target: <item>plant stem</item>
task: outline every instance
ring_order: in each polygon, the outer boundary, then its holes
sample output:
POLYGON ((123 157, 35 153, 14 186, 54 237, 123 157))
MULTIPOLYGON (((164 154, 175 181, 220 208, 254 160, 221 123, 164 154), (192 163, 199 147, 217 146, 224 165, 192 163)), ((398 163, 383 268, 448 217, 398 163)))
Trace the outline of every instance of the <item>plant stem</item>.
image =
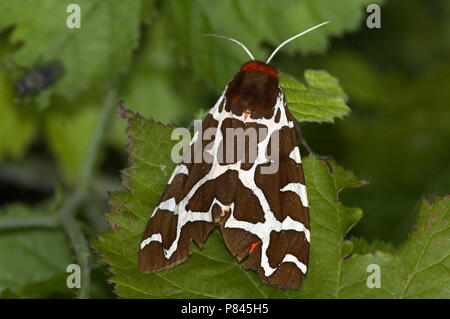
POLYGON ((88 196, 88 192, 91 185, 95 166, 105 133, 111 111, 114 105, 114 100, 116 96, 116 89, 113 85, 108 91, 102 103, 95 129, 86 155, 82 163, 78 172, 78 179, 77 188, 68 198, 58 212, 61 224, 68 236, 75 253, 77 260, 81 270, 81 286, 78 297, 83 299, 89 297, 90 283, 90 274, 89 259, 90 253, 88 243, 78 223, 75 218, 77 212, 77 208, 85 201, 88 196))
POLYGON ((73 217, 78 206, 86 199, 88 194, 86 190, 79 189, 74 192, 70 195, 67 198, 62 206, 58 211, 57 213, 58 217, 61 222, 67 216, 71 216, 73 217))
POLYGON ((89 294, 90 284, 89 252, 89 246, 79 225, 74 216, 78 207, 86 200, 88 194, 87 191, 80 189, 71 194, 65 201, 63 205, 57 213, 60 223, 67 235, 75 252, 76 258, 81 270, 81 286, 79 291, 78 298, 88 298, 89 294))
POLYGON ((52 228, 59 227, 55 216, 51 215, 52 216, 37 216, 33 217, 13 218, 4 219, 0 220, 0 230, 16 229, 25 228, 33 228, 37 227, 44 228, 52 228))
POLYGON ((56 174, 57 172, 51 164, 47 161, 37 159, 32 157, 26 159, 24 162, 18 163, 11 162, 3 163, 0 168, 0 176, 1 180, 16 184, 39 191, 41 193, 52 193, 54 186, 58 182, 56 174))
POLYGON ((108 91, 102 103, 102 106, 98 115, 98 118, 93 136, 86 155, 82 163, 78 172, 78 183, 79 187, 84 188, 88 188, 90 185, 96 161, 97 161, 99 149, 100 149, 109 119, 112 112, 111 112, 115 104, 116 94, 116 89, 113 85, 108 91))
POLYGON ((89 190, 92 186, 92 180, 94 173, 95 166, 104 137, 109 118, 114 105, 114 100, 116 97, 116 87, 112 86, 106 94, 99 112, 97 121, 88 150, 78 172, 78 180, 77 187, 66 199, 61 207, 55 215, 20 218, 11 218, 0 220, 0 230, 4 230, 31 227, 42 227, 51 228, 61 226, 69 238, 72 247, 75 252, 76 258, 81 270, 81 286, 78 297, 81 298, 88 298, 90 287, 90 273, 89 262, 90 252, 88 243, 79 224, 75 218, 78 209, 88 198, 89 190))
POLYGON ((90 276, 89 257, 90 253, 88 243, 81 229, 76 220, 71 214, 67 214, 61 219, 61 223, 64 229, 68 236, 76 255, 77 260, 81 270, 81 286, 79 291, 78 298, 85 299, 89 297, 90 283, 90 276))

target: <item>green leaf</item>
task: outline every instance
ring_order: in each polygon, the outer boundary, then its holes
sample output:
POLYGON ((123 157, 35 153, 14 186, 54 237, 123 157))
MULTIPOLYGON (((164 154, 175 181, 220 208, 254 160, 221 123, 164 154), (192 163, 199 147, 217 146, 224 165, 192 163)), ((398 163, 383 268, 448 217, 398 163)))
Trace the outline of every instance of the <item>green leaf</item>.
MULTIPOLYGON (((361 208, 345 207, 338 199, 339 192, 346 187, 357 187, 365 183, 358 180, 354 174, 331 162, 331 172, 326 164, 314 157, 306 157, 303 161, 310 205, 311 229, 311 248, 309 272, 299 291, 290 290, 284 291, 270 287, 262 283, 255 272, 244 270, 227 250, 218 231, 212 233, 201 250, 193 244, 193 253, 185 263, 168 270, 150 274, 141 273, 137 265, 138 245, 149 216, 157 203, 174 166, 170 159, 170 151, 175 142, 170 139, 173 128, 142 117, 122 108, 118 111, 128 122, 128 150, 130 157, 130 166, 124 171, 123 178, 128 191, 113 193, 110 199, 112 211, 108 217, 113 231, 101 235, 94 245, 103 261, 111 266, 112 278, 118 296, 131 298, 356 298, 449 297, 449 223, 450 197, 436 199, 434 206, 426 202, 421 204, 416 225, 410 238, 400 247, 390 253, 373 251, 365 255, 355 254, 369 248, 361 240, 346 240, 346 235, 362 216, 361 208), (382 272, 381 288, 368 289, 366 282, 369 275, 366 268, 371 264, 379 265, 382 272)), ((371 248, 380 248, 378 244, 373 244, 371 248)))
POLYGON ((296 117, 298 121, 321 122, 334 122, 334 117, 341 118, 349 113, 350 109, 346 104, 347 97, 339 84, 337 79, 325 71, 306 70, 305 75, 306 85, 305 85, 291 76, 283 74, 279 75, 279 82, 285 93, 290 112, 296 117))
POLYGON ((123 297, 148 297, 152 298, 173 297, 207 297, 224 298, 228 297, 251 298, 317 297, 334 296, 337 280, 343 257, 351 254, 351 243, 342 239, 363 214, 359 208, 348 208, 337 201, 337 194, 343 187, 354 187, 362 185, 353 174, 333 164, 334 174, 330 173, 326 165, 313 157, 309 157, 304 160, 304 166, 310 199, 312 239, 310 271, 300 291, 282 291, 263 284, 255 272, 244 270, 225 247, 220 233, 216 231, 209 236, 204 249, 193 248, 193 255, 181 266, 168 270, 148 275, 140 272, 137 266, 138 244, 150 214, 157 203, 174 166, 170 158, 171 149, 175 142, 170 139, 173 128, 143 118, 126 109, 120 109, 120 114, 128 120, 128 150, 130 157, 130 167, 125 170, 123 176, 128 192, 118 192, 111 195, 110 202, 113 211, 108 217, 114 231, 103 234, 94 244, 102 256, 102 260, 111 265, 111 269, 114 274, 111 280, 116 284, 116 292, 123 297), (330 280, 323 280, 324 276, 330 280))
POLYGON ((350 239, 353 245, 353 251, 358 254, 366 254, 377 251, 388 252, 390 252, 394 250, 394 246, 390 243, 385 242, 378 240, 377 239, 369 243, 364 238, 360 238, 352 235, 351 239, 350 239))
MULTIPOLYGON (((313 53, 323 53, 327 48, 330 36, 339 36, 344 33, 356 30, 364 17, 364 6, 375 1, 367 0, 352 0, 341 2, 330 0, 317 1, 309 0, 296 1, 284 0, 271 0, 265 1, 263 6, 259 0, 235 1, 214 1, 200 0, 190 1, 168 0, 165 9, 172 20, 172 24, 167 37, 175 43, 178 53, 184 63, 192 65, 196 75, 207 80, 204 81, 220 91, 232 77, 240 65, 250 59, 241 48, 221 39, 202 38, 200 34, 209 33, 220 34, 234 38, 243 43, 253 54, 256 59, 265 61, 275 47, 290 37, 329 19, 331 23, 303 36, 301 39, 291 42, 282 49, 283 53, 292 54, 299 51, 304 54, 313 53)), ((276 58, 272 61, 276 66, 276 58)))
POLYGON ((402 262, 402 267, 400 273, 402 284, 400 297, 411 298, 450 298, 450 195, 444 198, 437 196, 433 204, 425 200, 419 205, 415 224, 409 237, 407 242, 400 246, 397 252, 402 262))
MULTIPOLYGON (((26 0, 19 1, 12 0, 6 0, 0 2, 0 30, 15 26, 9 39, 13 44, 24 43, 11 57, 11 61, 21 67, 32 68, 36 63, 54 60, 60 61, 64 65, 65 74, 55 85, 48 88, 45 93, 37 96, 40 106, 46 106, 49 94, 56 94, 71 99, 75 98, 79 93, 93 87, 100 88, 106 87, 128 68, 132 51, 137 45, 141 12, 141 0, 113 0, 109 1, 93 0, 80 0, 76 2, 81 7, 81 28, 69 29, 66 25, 66 21, 70 14, 66 12, 66 7, 74 1, 66 0, 61 1, 45 0, 40 1, 26 0)), ((20 77, 18 69, 15 74, 20 77)))
POLYGON ((310 156, 304 160, 305 179, 307 186, 308 198, 310 205, 311 233, 311 247, 309 267, 309 272, 304 284, 298 293, 291 293, 291 297, 318 298, 338 298, 337 291, 339 285, 342 265, 344 258, 350 255, 353 248, 351 242, 344 239, 349 230, 357 223, 362 216, 362 209, 347 207, 338 201, 339 192, 346 187, 356 187, 366 184, 357 179, 354 174, 331 162, 333 173, 329 172, 327 165, 315 158, 310 156))
POLYGON ((39 281, 28 284, 14 291, 9 288, 2 291, 0 295, 0 298, 28 298, 26 299, 35 298, 69 298, 75 296, 76 290, 67 288, 66 281, 69 274, 65 272, 43 280, 39 281))
POLYGON ((436 198, 433 204, 425 200, 419 205, 415 224, 407 241, 391 253, 377 252, 365 255, 355 255, 345 261, 343 265, 342 282, 340 290, 340 297, 347 298, 450 298, 450 196, 436 198), (381 288, 368 289, 366 283, 367 274, 364 274, 362 270, 367 268, 371 264, 377 264, 381 271, 381 288))
MULTIPOLYGON (((9 229, 0 231, 0 292, 6 289, 19 297, 45 297, 55 294, 72 294, 65 284, 67 274, 65 274, 67 265, 73 263, 72 253, 67 238, 60 229, 27 228, 9 229)), ((21 204, 11 204, 0 211, 0 226, 7 221, 9 225, 17 219, 34 220, 49 217, 59 205, 61 199, 57 197, 35 208, 28 207, 21 204)), ((4 298, 9 294, 6 292, 4 298)))
POLYGON ((101 100, 91 95, 76 99, 73 103, 66 104, 65 108, 56 107, 52 106, 45 111, 43 124, 44 128, 44 134, 49 148, 58 161, 61 170, 66 180, 70 182, 74 182, 76 175, 87 152, 97 121, 101 100))

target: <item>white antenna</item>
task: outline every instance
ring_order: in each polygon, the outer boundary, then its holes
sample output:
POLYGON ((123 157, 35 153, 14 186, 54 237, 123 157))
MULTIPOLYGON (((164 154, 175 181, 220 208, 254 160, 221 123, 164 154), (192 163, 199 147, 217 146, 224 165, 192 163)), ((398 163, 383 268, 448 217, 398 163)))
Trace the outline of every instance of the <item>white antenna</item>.
POLYGON ((201 34, 204 36, 214 37, 218 38, 222 38, 233 42, 237 44, 242 47, 245 51, 250 57, 253 60, 255 60, 253 56, 249 50, 240 42, 232 38, 221 35, 213 34, 201 34))
POLYGON ((326 24, 330 23, 330 21, 327 21, 320 24, 310 28, 288 39, 278 46, 272 53, 268 59, 266 63, 267 64, 269 64, 271 60, 274 56, 279 50, 282 47, 289 42, 309 32, 326 24))

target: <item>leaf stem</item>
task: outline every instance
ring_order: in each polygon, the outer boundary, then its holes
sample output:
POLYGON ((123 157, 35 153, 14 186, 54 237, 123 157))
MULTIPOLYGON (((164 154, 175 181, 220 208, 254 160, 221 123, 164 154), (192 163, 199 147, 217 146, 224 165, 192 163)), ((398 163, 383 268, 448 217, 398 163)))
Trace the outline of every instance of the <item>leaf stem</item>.
POLYGON ((116 95, 116 89, 113 85, 108 91, 103 101, 98 117, 97 123, 86 155, 80 167, 78 174, 78 178, 77 189, 72 193, 58 212, 61 224, 68 236, 80 267, 82 279, 81 286, 78 297, 83 299, 89 297, 90 279, 90 274, 89 259, 90 253, 88 243, 80 227, 75 218, 77 209, 88 197, 88 190, 92 183, 92 179, 96 162, 98 158, 99 151, 104 137, 109 117, 113 108, 116 95))

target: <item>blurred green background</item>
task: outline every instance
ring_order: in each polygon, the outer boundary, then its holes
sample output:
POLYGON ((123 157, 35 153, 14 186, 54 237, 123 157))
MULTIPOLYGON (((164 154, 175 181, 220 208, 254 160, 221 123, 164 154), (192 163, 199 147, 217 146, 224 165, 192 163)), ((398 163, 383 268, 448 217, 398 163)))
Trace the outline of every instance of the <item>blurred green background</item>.
MULTIPOLYGON (((345 204, 363 207, 364 217, 350 234, 370 240, 379 239, 397 245, 406 238, 412 224, 415 204, 422 198, 450 192, 450 1, 366 1, 362 0, 280 1, 180 1, 133 0, 117 1, 0 0, 0 292, 4 297, 67 296, 54 284, 65 275, 65 265, 75 260, 69 241, 60 230, 45 226, 29 229, 26 220, 58 211, 80 189, 89 193, 76 208, 78 227, 89 241, 99 232, 106 231, 107 192, 121 189, 119 171, 127 165, 125 122, 114 115, 114 105, 121 99, 133 110, 162 122, 187 126, 195 114, 212 106, 227 83, 248 58, 240 48, 227 41, 201 37, 201 33, 216 33, 233 37, 244 43, 258 59, 264 60, 278 43, 297 33, 326 20, 332 23, 287 45, 271 62, 281 71, 301 79, 305 69, 324 69, 337 78, 348 95, 352 114, 333 124, 303 123, 303 132, 311 147, 319 154, 331 156, 340 164, 371 184, 343 192, 340 197, 345 204), (36 95, 20 96, 14 91, 14 84, 37 63, 53 59, 61 61, 66 69, 64 76, 52 86, 36 95), (366 5, 374 2, 381 4, 381 29, 369 29, 366 25, 366 5), (75 2, 81 7, 81 29, 68 29, 66 6, 75 2), (22 224, 10 226, 1 220, 22 216, 22 224)), ((106 284, 107 270, 96 263, 92 254, 93 282, 90 295, 96 297, 112 297, 112 287, 106 284)))

